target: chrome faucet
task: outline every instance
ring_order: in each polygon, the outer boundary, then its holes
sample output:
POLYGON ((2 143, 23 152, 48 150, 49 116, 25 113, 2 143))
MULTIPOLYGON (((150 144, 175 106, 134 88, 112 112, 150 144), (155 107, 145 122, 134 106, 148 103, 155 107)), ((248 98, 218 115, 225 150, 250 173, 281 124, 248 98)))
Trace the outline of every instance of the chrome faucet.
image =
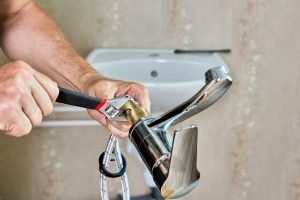
MULTIPOLYGON (((189 125, 175 130, 174 134, 170 133, 169 129, 173 126, 202 111, 218 100, 229 88, 232 83, 232 80, 225 67, 216 67, 209 70, 205 73, 205 85, 192 97, 183 103, 155 119, 148 117, 141 107, 129 96, 120 97, 111 99, 99 99, 62 88, 60 88, 60 93, 56 101, 59 102, 91 109, 95 109, 104 114, 108 120, 127 120, 131 122, 132 126, 129 132, 129 137, 131 141, 135 146, 152 175, 155 182, 160 191, 161 195, 165 198, 178 198, 190 192, 199 183, 200 174, 197 168, 197 139, 198 133, 196 125, 189 125)), ((103 162, 99 162, 102 166, 103 162)))
POLYGON ((130 111, 136 108, 130 108, 128 113, 129 119, 133 125, 128 136, 133 143, 150 171, 157 186, 160 190, 161 195, 165 198, 178 198, 190 192, 197 184, 201 175, 197 169, 197 137, 198 133, 196 125, 189 125, 175 130, 174 134, 169 133, 169 129, 173 126, 204 110, 218 100, 229 88, 232 83, 231 77, 225 67, 216 67, 209 70, 205 73, 205 85, 192 97, 183 103, 155 119, 146 117, 146 115, 141 117, 136 117, 140 115, 130 111))

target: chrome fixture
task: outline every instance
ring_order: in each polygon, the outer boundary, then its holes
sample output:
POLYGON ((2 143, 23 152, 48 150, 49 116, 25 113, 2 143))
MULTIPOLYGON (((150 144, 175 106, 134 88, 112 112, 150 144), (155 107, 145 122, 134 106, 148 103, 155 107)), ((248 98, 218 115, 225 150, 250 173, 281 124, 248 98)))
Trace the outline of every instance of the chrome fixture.
MULTIPOLYGON (((218 100, 229 88, 233 81, 224 67, 216 67, 209 70, 205 73, 205 85, 192 97, 183 103, 155 119, 140 115, 131 120, 129 112, 129 120, 133 125, 128 136, 137 149, 150 171, 157 186, 160 190, 161 195, 166 198, 178 198, 190 192, 197 184, 200 178, 200 174, 197 169, 197 129, 196 125, 189 125, 175 130, 173 136, 168 130, 173 126, 204 110, 218 100)), ((133 111, 134 109, 128 109, 133 111)))

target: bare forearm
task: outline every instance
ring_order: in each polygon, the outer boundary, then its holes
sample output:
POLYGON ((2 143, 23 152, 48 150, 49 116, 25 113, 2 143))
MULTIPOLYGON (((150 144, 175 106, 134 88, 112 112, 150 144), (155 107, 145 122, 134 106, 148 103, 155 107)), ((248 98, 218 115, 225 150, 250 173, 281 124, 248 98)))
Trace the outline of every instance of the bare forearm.
POLYGON ((95 76, 96 72, 88 66, 84 60, 74 51, 66 40, 61 32, 54 22, 39 8, 33 3, 33 2, 29 2, 20 11, 1 23, 2 25, 1 46, 9 58, 13 60, 22 60, 28 63, 39 71, 47 75, 61 86, 74 89, 75 90, 82 91, 87 81, 93 79, 95 76))

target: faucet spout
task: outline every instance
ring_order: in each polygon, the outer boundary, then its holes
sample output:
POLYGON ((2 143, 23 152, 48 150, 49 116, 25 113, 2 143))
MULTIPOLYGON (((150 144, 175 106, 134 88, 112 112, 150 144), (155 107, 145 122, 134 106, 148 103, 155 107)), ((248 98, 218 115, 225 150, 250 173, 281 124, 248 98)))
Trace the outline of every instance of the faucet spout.
POLYGON ((185 120, 202 111, 210 106, 223 96, 224 93, 228 90, 232 83, 232 80, 228 72, 225 67, 221 66, 222 67, 216 67, 209 70, 205 73, 205 85, 192 97, 176 107, 169 111, 152 121, 149 125, 150 127, 166 125, 171 126, 181 122, 185 120))

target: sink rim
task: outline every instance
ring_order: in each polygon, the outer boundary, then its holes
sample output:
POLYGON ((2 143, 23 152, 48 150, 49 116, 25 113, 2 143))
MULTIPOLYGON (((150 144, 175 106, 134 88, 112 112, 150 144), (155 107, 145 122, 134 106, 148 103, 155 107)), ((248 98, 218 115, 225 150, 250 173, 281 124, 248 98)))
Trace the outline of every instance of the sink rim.
POLYGON ((192 53, 176 54, 174 53, 175 49, 158 48, 154 49, 148 48, 94 48, 88 55, 86 58, 87 62, 92 65, 96 62, 102 62, 120 60, 125 60, 135 58, 160 59, 166 57, 169 59, 176 58, 176 59, 203 62, 203 60, 208 60, 211 64, 216 65, 221 65, 225 67, 229 70, 227 65, 218 53, 192 53), (159 56, 153 56, 153 54, 158 54, 159 56))
MULTIPOLYGON (((230 74, 228 66, 218 53, 193 53, 175 54, 174 51, 176 49, 164 48, 94 48, 88 55, 85 60, 96 70, 103 65, 121 62, 132 61, 140 62, 142 61, 149 62, 158 63, 162 61, 178 61, 195 63, 199 63, 199 67, 206 71, 213 67, 220 66, 224 66, 230 74), (153 56, 153 54, 159 54, 159 56, 153 56)), ((174 82, 166 82, 160 81, 156 82, 148 81, 132 80, 121 78, 118 79, 114 78, 111 79, 118 80, 122 80, 134 82, 138 82, 147 86, 155 87, 155 86, 159 85, 163 87, 166 87, 170 85, 174 86, 183 84, 188 85, 198 83, 204 83, 204 81, 201 77, 200 78, 201 74, 199 74, 199 79, 190 80, 186 81, 174 82)), ((100 69, 98 73, 101 73, 100 69)))

